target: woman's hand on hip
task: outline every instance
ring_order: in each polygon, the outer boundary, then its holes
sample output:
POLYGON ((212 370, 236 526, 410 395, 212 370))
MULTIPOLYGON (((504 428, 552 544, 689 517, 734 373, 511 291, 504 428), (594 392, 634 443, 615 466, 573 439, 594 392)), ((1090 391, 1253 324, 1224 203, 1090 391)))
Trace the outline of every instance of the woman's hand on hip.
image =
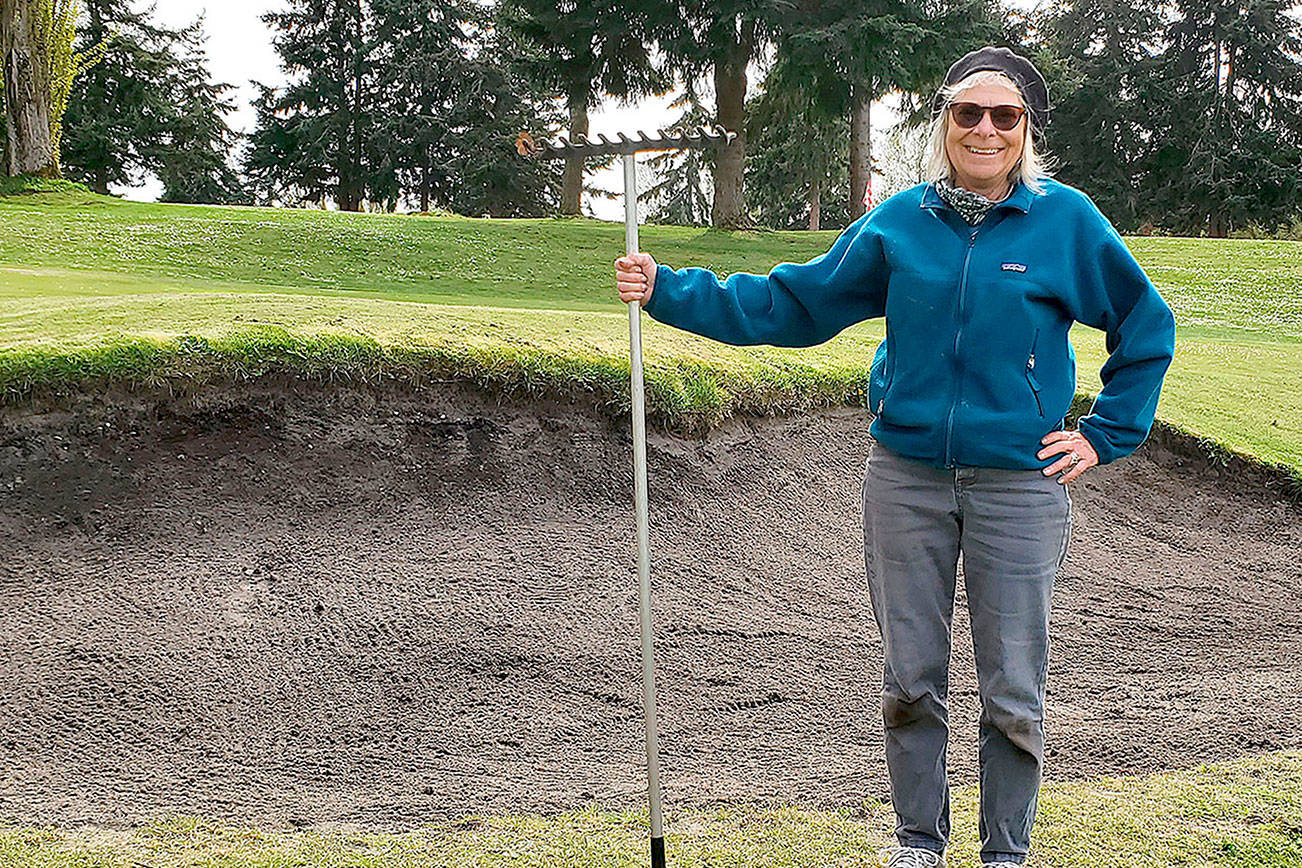
POLYGON ((657 265, 649 254, 639 252, 623 256, 615 260, 617 286, 621 301, 626 302, 638 301, 643 307, 648 302, 654 287, 657 265))
POLYGON ((1075 480, 1087 470, 1099 464, 1099 459, 1096 451, 1080 431, 1059 430, 1051 432, 1042 439, 1043 448, 1037 453, 1037 457, 1043 460, 1059 454, 1063 456, 1041 471, 1047 476, 1063 473, 1057 481, 1061 484, 1067 484, 1075 480))

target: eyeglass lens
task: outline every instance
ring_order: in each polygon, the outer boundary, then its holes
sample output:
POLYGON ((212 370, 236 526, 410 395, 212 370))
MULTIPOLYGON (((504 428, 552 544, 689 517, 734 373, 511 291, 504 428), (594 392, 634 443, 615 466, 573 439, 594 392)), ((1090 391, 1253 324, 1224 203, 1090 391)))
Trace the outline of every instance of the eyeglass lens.
POLYGON ((1001 131, 1009 131, 1017 126, 1024 112, 1021 107, 1009 105, 985 106, 968 102, 962 102, 951 105, 951 117, 961 128, 971 128, 977 126, 986 112, 990 113, 992 124, 1001 131))

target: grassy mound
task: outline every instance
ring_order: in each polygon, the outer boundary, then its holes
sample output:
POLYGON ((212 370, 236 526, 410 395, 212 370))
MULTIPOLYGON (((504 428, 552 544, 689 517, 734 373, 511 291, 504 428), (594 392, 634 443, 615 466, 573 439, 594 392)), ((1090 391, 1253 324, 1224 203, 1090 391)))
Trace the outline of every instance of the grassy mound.
MULTIPOLYGON (((99 197, 38 194, 0 199, 0 287, 7 314, 0 321, 0 393, 6 401, 103 382, 184 384, 282 369, 327 378, 461 376, 523 392, 585 392, 616 408, 627 405, 627 314, 611 288, 611 263, 623 250, 622 226, 582 220, 501 220, 140 204, 99 197)), ((1178 351, 1158 412, 1163 422, 1249 458, 1302 473, 1302 249, 1296 242, 1145 238, 1131 240, 1132 249, 1178 313, 1178 351)), ((650 413, 668 426, 693 431, 735 413, 787 412, 830 403, 861 403, 868 365, 884 331, 880 321, 859 324, 819 347, 793 350, 730 347, 647 322, 644 328, 650 413)), ((803 261, 828 248, 835 233, 727 233, 677 227, 645 227, 642 245, 667 263, 708 266, 721 273, 765 270, 778 261, 803 261)), ((1098 390, 1097 371, 1107 355, 1100 332, 1076 327, 1082 401, 1098 390)))
POLYGON ((0 176, 0 196, 32 195, 37 194, 64 194, 69 193, 90 194, 90 190, 83 184, 61 179, 51 179, 28 175, 19 176, 0 176))

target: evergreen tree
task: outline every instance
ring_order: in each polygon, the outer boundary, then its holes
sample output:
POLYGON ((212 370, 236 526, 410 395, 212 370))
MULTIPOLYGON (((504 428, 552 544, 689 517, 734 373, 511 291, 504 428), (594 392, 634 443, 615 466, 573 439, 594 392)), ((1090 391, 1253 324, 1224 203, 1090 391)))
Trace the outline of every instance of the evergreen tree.
POLYGON ((745 168, 748 195, 756 222, 772 228, 799 229, 841 228, 848 225, 848 118, 843 114, 830 113, 791 66, 780 62, 765 79, 762 92, 748 107, 748 139, 752 148, 745 168))
POLYGON ((713 226, 733 229, 749 221, 744 191, 744 173, 746 149, 746 98, 748 86, 747 68, 771 43, 782 0, 670 0, 654 6, 648 18, 651 31, 672 67, 687 81, 708 75, 713 85, 715 108, 713 122, 739 134, 732 144, 714 151, 714 186, 711 212, 713 226))
POLYGON ((850 220, 864 214, 863 196, 872 166, 870 103, 892 90, 912 91, 929 99, 952 61, 972 49, 999 39, 998 13, 988 0, 796 0, 782 18, 779 51, 791 75, 800 77, 826 115, 841 115, 847 119, 849 178, 846 194, 850 220))
POLYGON ((1177 17, 1166 30, 1167 48, 1158 67, 1163 103, 1151 116, 1153 146, 1145 163, 1141 188, 1142 214, 1156 224, 1165 223, 1179 232, 1225 237, 1231 229, 1257 223, 1269 231, 1287 225, 1302 213, 1302 37, 1302 21, 1290 17, 1288 0, 1176 0, 1177 17))
MULTIPOLYGON (((649 209, 647 221, 655 223, 696 226, 709 225, 711 217, 711 200, 707 193, 710 188, 711 168, 708 150, 684 149, 680 151, 666 151, 649 158, 645 164, 653 173, 654 182, 639 196, 649 209)), ((689 86, 670 106, 683 109, 672 128, 692 129, 709 124, 711 119, 710 113, 701 103, 693 87, 689 86)))
MULTIPOLYGON (((445 202, 447 208, 471 216, 514 217, 538 217, 557 211, 562 167, 555 161, 525 160, 518 156, 513 142, 521 130, 555 129, 561 119, 546 97, 533 89, 533 83, 517 76, 510 67, 487 59, 475 64, 470 74, 460 82, 464 96, 448 114, 448 126, 458 137, 445 157, 451 181, 445 202)), ((490 43, 487 57, 502 56, 490 43)))
POLYGON ((151 171, 164 182, 164 200, 226 202, 236 196, 237 182, 226 161, 235 139, 223 116, 234 106, 223 96, 230 86, 210 81, 201 19, 177 31, 155 25, 153 4, 138 13, 127 0, 86 0, 86 21, 80 35, 80 51, 89 52, 102 45, 103 59, 75 82, 70 95, 62 154, 68 175, 107 195, 110 185, 136 186, 151 171))
POLYGON ((254 103, 258 118, 245 165, 252 182, 263 198, 285 197, 302 200, 334 199, 340 210, 357 211, 371 192, 366 172, 380 161, 373 159, 375 125, 380 95, 377 87, 376 44, 368 5, 361 0, 290 0, 285 11, 265 13, 261 19, 276 30, 273 42, 291 82, 283 88, 262 88, 254 103))
POLYGON ((1059 95, 1051 137, 1064 180, 1086 189, 1121 230, 1131 230, 1145 223, 1183 234, 1227 235, 1232 228, 1256 225, 1271 232, 1302 216, 1302 31, 1302 23, 1288 16, 1288 3, 1275 0, 1180 0, 1171 6, 1128 7, 1105 0, 1076 0, 1051 11, 1043 27, 1051 92, 1059 95))
POLYGON ((177 60, 171 87, 171 111, 163 141, 153 149, 157 173, 164 186, 161 202, 228 203, 243 201, 239 180, 227 160, 238 138, 225 121, 226 114, 234 110, 234 102, 226 95, 232 85, 214 82, 208 72, 202 18, 179 33, 177 60))
POLYGON ((279 30, 274 43, 292 80, 283 90, 263 87, 255 102, 258 118, 246 157, 245 168, 263 201, 335 201, 342 210, 358 210, 365 201, 390 209, 418 197, 422 211, 438 204, 461 213, 521 216, 543 213, 554 206, 555 166, 518 159, 513 144, 516 133, 555 122, 538 95, 497 59, 502 54, 482 4, 465 0, 292 0, 289 11, 263 16, 279 30))
POLYGON ((1054 153, 1059 162, 1058 178, 1086 191, 1121 231, 1132 231, 1139 225, 1141 206, 1138 180, 1153 143, 1152 117, 1163 105, 1157 68, 1163 20, 1162 8, 1151 4, 1134 4, 1117 0, 1079 0, 1051 9, 1039 26, 1045 44, 1040 67, 1044 71, 1055 108, 1051 131, 1054 153))
POLYGON ((474 46, 472 33, 487 26, 486 17, 476 4, 450 0, 373 0, 381 75, 378 86, 384 94, 385 109, 379 116, 376 126, 383 142, 381 166, 374 173, 376 185, 389 197, 415 196, 422 212, 430 210, 431 202, 447 203, 457 182, 446 158, 459 148, 456 117, 472 96, 465 83, 476 80, 476 66, 467 56, 474 46))
POLYGON ((127 0, 86 0, 86 21, 78 42, 82 50, 102 43, 105 47, 103 61, 74 83, 66 118, 63 159, 67 176, 86 183, 94 191, 107 195, 110 185, 136 186, 153 165, 153 146, 163 138, 167 117, 171 114, 170 89, 175 61, 171 49, 176 34, 150 23, 153 7, 136 13, 127 0))
POLYGON ((511 46, 503 44, 504 33, 492 26, 491 10, 469 0, 371 0, 377 31, 379 80, 385 106, 377 125, 382 143, 376 150, 381 162, 373 174, 376 186, 383 185, 400 199, 418 201, 423 212, 434 204, 462 213, 524 216, 544 214, 554 206, 558 167, 554 163, 520 160, 513 147, 519 131, 555 127, 558 115, 544 95, 513 66, 497 60, 511 55, 511 46))
MULTIPOLYGON (((574 2, 557 4, 554 0, 505 0, 499 20, 513 37, 512 54, 531 81, 564 97, 569 116, 568 132, 571 138, 589 131, 589 111, 597 105, 603 94, 624 100, 666 91, 672 80, 652 64, 647 35, 650 22, 647 5, 617 0, 589 0, 580 7, 574 2)), ((565 163, 561 200, 561 214, 579 215, 584 158, 572 155, 565 163)))

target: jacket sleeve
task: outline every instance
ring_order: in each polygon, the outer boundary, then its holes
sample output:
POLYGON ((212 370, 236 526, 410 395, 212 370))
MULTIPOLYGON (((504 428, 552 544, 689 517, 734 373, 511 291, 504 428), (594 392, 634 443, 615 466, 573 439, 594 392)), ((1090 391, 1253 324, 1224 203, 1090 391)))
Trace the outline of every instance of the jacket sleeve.
POLYGON ((830 250, 804 264, 780 263, 766 275, 736 273, 722 281, 711 271, 700 267, 675 270, 661 264, 645 312, 658 321, 733 345, 811 346, 824 342, 853 323, 884 315, 887 275, 882 239, 871 223, 873 211, 853 223, 838 238, 830 250))
POLYGON ((1164 377, 1174 355, 1175 322, 1172 312, 1108 220, 1090 202, 1090 214, 1081 248, 1085 253, 1076 265, 1080 278, 1073 316, 1079 321, 1104 331, 1109 357, 1099 372, 1103 386, 1088 415, 1079 418, 1078 428, 1096 450, 1103 465, 1130 454, 1142 444, 1151 429, 1164 377))

